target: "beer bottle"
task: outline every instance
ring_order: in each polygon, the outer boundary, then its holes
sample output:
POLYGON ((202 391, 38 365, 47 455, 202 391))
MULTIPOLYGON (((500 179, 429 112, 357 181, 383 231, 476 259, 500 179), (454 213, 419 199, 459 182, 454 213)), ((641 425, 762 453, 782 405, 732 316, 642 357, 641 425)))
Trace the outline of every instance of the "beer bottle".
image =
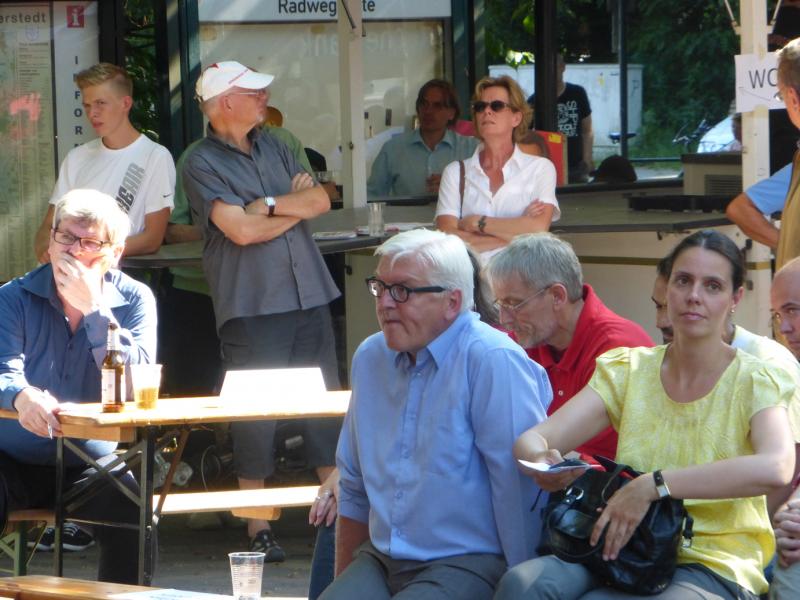
POLYGON ((120 345, 118 327, 115 323, 109 323, 107 339, 107 351, 101 367, 101 399, 103 412, 119 412, 123 410, 126 397, 125 364, 120 345))

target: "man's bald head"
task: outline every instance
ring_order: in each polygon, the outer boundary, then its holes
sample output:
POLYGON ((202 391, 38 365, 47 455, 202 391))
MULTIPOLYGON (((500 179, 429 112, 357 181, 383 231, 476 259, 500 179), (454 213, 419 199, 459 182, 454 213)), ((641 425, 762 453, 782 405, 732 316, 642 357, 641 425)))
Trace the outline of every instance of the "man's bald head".
POLYGON ((796 357, 800 358, 800 256, 785 264, 776 274, 773 280, 770 293, 771 311, 778 330, 785 339, 787 345, 796 357))

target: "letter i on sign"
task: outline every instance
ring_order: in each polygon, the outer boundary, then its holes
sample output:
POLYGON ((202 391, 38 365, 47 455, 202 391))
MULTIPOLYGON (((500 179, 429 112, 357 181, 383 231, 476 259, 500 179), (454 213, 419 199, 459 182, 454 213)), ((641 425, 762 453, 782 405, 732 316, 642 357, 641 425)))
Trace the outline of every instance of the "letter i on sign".
POLYGON ((70 28, 84 28, 84 6, 80 5, 66 5, 67 27, 70 28))

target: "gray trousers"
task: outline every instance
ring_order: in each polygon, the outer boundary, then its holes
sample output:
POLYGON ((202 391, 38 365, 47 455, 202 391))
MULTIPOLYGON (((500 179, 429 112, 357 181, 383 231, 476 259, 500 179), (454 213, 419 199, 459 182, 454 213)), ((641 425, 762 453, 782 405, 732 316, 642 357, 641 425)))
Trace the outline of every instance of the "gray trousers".
MULTIPOLYGON (((320 366, 328 390, 340 389, 333 331, 329 307, 325 306, 277 314, 233 319, 226 322, 219 332, 224 370, 233 370, 320 366)), ((274 470, 274 449, 275 421, 255 421, 251 422, 235 422, 231 424, 234 454, 234 466, 238 476, 247 479, 261 479, 271 476, 274 470)), ((303 419, 303 435, 307 462, 310 467, 331 466, 335 465, 335 452, 341 425, 340 418, 303 419)))
POLYGON ((791 565, 786 569, 777 564, 773 572, 773 577, 770 589, 769 596, 770 600, 795 600, 800 598, 800 562, 791 565))
POLYGON ((429 561, 396 560, 379 552, 369 541, 360 546, 352 563, 326 588, 319 600, 352 600, 358 598, 373 600, 393 599, 400 600, 491 600, 495 585, 506 569, 505 560, 501 556, 490 554, 476 554, 460 555, 429 561))
POLYGON ((756 595, 732 582, 715 575, 709 570, 698 565, 679 565, 669 587, 657 596, 639 596, 630 594, 605 586, 580 564, 567 563, 553 556, 546 556, 527 561, 511 569, 500 581, 493 600, 603 600, 620 599, 631 600, 640 599, 677 600, 758 600, 756 595))

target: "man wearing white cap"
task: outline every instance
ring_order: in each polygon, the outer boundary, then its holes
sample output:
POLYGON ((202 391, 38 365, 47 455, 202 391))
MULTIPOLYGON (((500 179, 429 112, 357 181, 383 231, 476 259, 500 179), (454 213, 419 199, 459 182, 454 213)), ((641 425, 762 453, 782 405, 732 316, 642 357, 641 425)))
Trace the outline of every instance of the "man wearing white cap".
MULTIPOLYGON (((307 220, 330 210, 328 194, 300 166, 288 147, 258 126, 265 120, 272 75, 258 73, 232 60, 208 65, 197 82, 196 93, 209 123, 206 138, 197 146, 183 168, 183 183, 196 223, 202 227, 204 240, 203 265, 211 289, 224 370, 313 366, 320 366, 329 388, 338 386, 334 339, 328 303, 340 295, 313 240, 307 220)), ((233 423, 234 463, 242 489, 262 488, 274 470, 273 449, 275 422, 266 421, 254 423, 233 423)), ((322 481, 332 469, 340 425, 338 420, 307 421, 304 439, 309 465, 315 467, 322 481)), ((282 561, 286 555, 274 540, 267 521, 249 520, 250 549, 266 552, 266 561, 282 561)))

